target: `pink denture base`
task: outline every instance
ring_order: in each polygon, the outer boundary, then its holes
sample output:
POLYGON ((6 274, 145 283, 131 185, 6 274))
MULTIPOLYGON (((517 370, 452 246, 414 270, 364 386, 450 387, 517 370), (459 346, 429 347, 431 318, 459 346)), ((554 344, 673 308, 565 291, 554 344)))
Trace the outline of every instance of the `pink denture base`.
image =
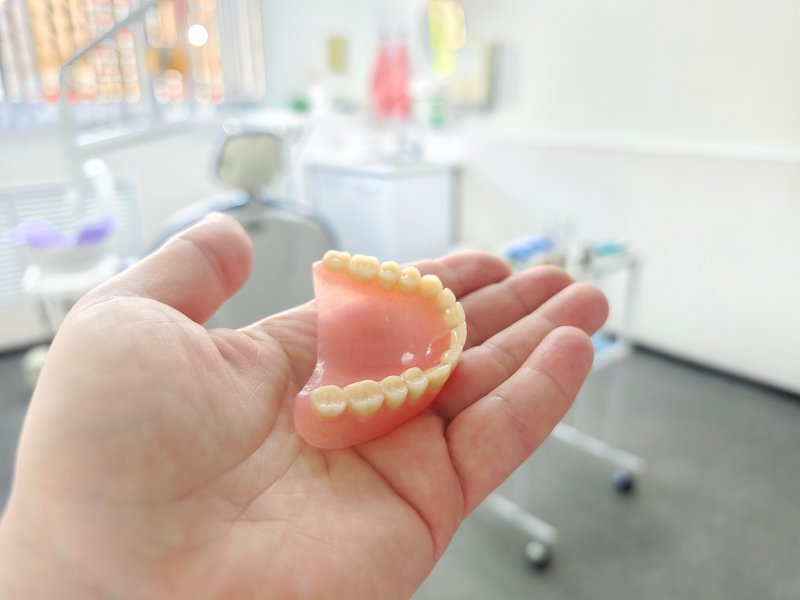
POLYGON ((364 442, 387 433, 425 409, 439 392, 429 388, 415 401, 407 400, 396 410, 384 405, 373 415, 361 418, 348 410, 336 418, 323 418, 312 408, 309 397, 315 388, 325 385, 345 386, 363 380, 380 381, 389 375, 399 375, 413 366, 424 371, 439 364, 440 356, 449 347, 450 331, 444 322, 442 310, 438 309, 432 299, 416 294, 406 295, 396 286, 390 291, 382 289, 376 282, 364 283, 355 280, 345 271, 333 271, 316 262, 313 272, 318 316, 317 364, 309 381, 295 399, 293 416, 296 430, 308 443, 321 448, 341 448, 364 442))

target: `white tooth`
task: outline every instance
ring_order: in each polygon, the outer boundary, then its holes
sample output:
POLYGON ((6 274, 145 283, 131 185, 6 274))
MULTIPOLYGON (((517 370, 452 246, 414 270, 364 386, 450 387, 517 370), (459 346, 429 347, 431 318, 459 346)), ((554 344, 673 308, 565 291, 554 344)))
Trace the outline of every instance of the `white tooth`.
POLYGON ((346 252, 340 252, 333 250, 329 250, 324 256, 322 260, 323 265, 334 271, 341 271, 345 269, 350 261, 350 254, 346 252))
POLYGON ((422 277, 420 284, 420 292, 423 297, 434 298, 443 290, 443 285, 438 276, 429 274, 422 277))
POLYGON ((440 365, 427 369, 425 373, 429 382, 429 387, 433 390, 437 390, 443 386, 451 371, 451 364, 440 364, 440 365))
POLYGON ((364 255, 358 254, 353 256, 348 265, 348 270, 351 276, 359 281, 366 282, 372 281, 376 276, 380 267, 380 264, 377 258, 364 255))
POLYGON ((458 301, 444 311, 444 319, 446 326, 452 329, 465 322, 465 314, 462 306, 458 301))
POLYGON ((449 288, 444 288, 438 295, 436 299, 436 305, 439 309, 444 310, 448 308, 453 305, 456 301, 455 295, 453 293, 449 288))
POLYGON ((428 378, 422 370, 416 367, 412 367, 404 372, 401 376, 408 388, 408 399, 411 403, 415 401, 426 391, 428 384, 428 378))
POLYGON ((402 269, 399 281, 399 285, 401 292, 409 295, 415 293, 419 288, 421 281, 421 276, 419 271, 416 267, 410 266, 402 269))
POLYGON ((387 261, 382 264, 378 273, 378 278, 379 284, 383 289, 390 290, 395 286, 400 276, 400 268, 397 262, 391 261, 387 261))
POLYGON ((451 330, 451 346, 458 345, 463 346, 465 342, 467 333, 466 322, 463 322, 451 330))
POLYGON ((384 397, 380 384, 371 380, 364 380, 349 385, 344 388, 344 393, 346 397, 349 408, 359 417, 367 417, 377 412, 382 406, 384 397))
POLYGON ((392 409, 399 408, 405 401, 408 394, 408 389, 404 380, 400 376, 392 375, 383 379, 380 383, 387 406, 392 409))
POLYGON ((340 387, 333 385, 327 385, 316 388, 312 391, 310 397, 311 404, 318 415, 324 418, 334 418, 342 414, 346 407, 347 403, 344 392, 340 387))
POLYGON ((461 354, 461 346, 452 346, 446 351, 441 355, 440 362, 442 364, 448 364, 452 367, 454 367, 458 360, 461 354))

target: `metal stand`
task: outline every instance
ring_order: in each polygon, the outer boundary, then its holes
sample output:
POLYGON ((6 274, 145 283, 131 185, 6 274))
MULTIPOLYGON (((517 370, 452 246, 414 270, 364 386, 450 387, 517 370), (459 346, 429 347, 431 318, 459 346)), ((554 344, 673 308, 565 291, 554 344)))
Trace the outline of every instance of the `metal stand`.
MULTIPOLYGON (((604 432, 606 439, 600 439, 563 422, 558 424, 551 433, 551 437, 609 464, 614 468, 612 479, 613 486, 621 495, 633 492, 637 479, 645 471, 645 461, 641 458, 614 446, 608 439, 616 429, 617 411, 611 409, 619 390, 619 374, 612 372, 611 391, 609 405, 605 415, 604 432)), ((498 516, 523 533, 530 539, 525 549, 525 556, 530 565, 538 569, 545 569, 552 561, 554 548, 558 540, 558 532, 554 527, 523 508, 525 483, 523 470, 519 469, 511 476, 512 491, 509 498, 495 491, 483 503, 498 516)), ((622 313, 623 317, 615 341, 597 354, 592 369, 592 374, 616 363, 630 354, 630 311, 636 280, 636 262, 628 252, 608 260, 604 259, 599 264, 583 265, 573 274, 576 279, 587 280, 599 283, 609 274, 624 271, 626 275, 626 296, 622 313)))

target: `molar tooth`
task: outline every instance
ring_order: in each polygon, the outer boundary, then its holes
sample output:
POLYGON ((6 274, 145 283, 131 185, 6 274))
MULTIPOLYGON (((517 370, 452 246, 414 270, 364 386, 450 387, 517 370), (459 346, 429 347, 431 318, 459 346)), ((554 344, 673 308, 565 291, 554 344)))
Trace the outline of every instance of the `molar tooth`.
POLYGON ((453 293, 449 288, 444 288, 438 295, 436 299, 436 305, 440 310, 445 310, 454 304, 456 301, 455 295, 453 293))
POLYGON ((409 295, 415 293, 419 288, 421 281, 421 275, 419 271, 416 267, 410 266, 402 269, 399 280, 399 285, 401 292, 409 295))
POLYGON ((429 382, 429 387, 433 390, 437 390, 442 387, 449 376, 451 371, 451 364, 440 364, 440 365, 427 369, 425 373, 429 382))
POLYGON ((378 273, 378 278, 379 284, 383 289, 390 290, 395 286, 400 276, 400 268, 397 262, 391 261, 387 261, 382 264, 378 273))
POLYGON ((392 375, 383 379, 380 383, 387 406, 392 409, 397 409, 404 403, 408 394, 408 388, 402 377, 396 375, 392 375))
POLYGON ((324 256, 322 260, 323 265, 334 271, 341 271, 345 269, 350 261, 350 254, 347 252, 341 252, 333 250, 329 250, 324 256))
POLYGON ((442 364, 448 364, 454 368, 461 354, 462 350, 460 346, 452 346, 441 355, 440 362, 442 364))
POLYGON ((458 344, 463 347, 466 340, 467 330, 466 326, 466 322, 461 322, 458 326, 451 330, 451 346, 458 344))
POLYGON ((420 292, 423 297, 434 298, 443 290, 443 285, 439 277, 435 275, 429 274, 422 277, 420 284, 420 292))
POLYGON ((349 385, 344 388, 347 404, 354 413, 360 417, 366 417, 375 413, 381 408, 384 398, 383 391, 380 384, 371 380, 363 380, 349 385))
POLYGON ((380 267, 380 264, 377 258, 360 254, 356 254, 352 258, 347 266, 351 276, 359 281, 366 282, 372 281, 376 276, 380 267))
POLYGON ((428 378, 422 370, 417 367, 412 367, 400 375, 405 382, 408 389, 408 400, 413 403, 415 401, 424 393, 428 386, 428 378))
POLYGON ((333 385, 327 385, 316 388, 312 391, 310 397, 310 401, 312 406, 318 415, 323 418, 334 418, 340 415, 346 407, 347 403, 344 391, 340 387, 333 385))
POLYGON ((452 306, 444 310, 444 319, 446 326, 452 329, 465 322, 465 314, 462 306, 459 302, 455 302, 452 306))

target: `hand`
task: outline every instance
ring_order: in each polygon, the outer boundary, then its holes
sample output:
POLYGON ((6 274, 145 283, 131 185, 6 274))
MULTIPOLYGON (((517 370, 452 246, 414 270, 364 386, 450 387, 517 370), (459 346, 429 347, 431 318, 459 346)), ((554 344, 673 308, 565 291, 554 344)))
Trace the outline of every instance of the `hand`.
POLYGON ((30 406, 20 444, 12 493, 0 529, 0 597, 158 597, 389 598, 410 596, 442 554, 462 520, 538 446, 567 410, 589 369, 593 352, 587 336, 603 323, 608 310, 603 296, 591 286, 573 283, 561 270, 543 266, 512 277, 502 262, 486 254, 464 253, 417 264, 421 271, 438 274, 463 302, 470 332, 459 366, 430 409, 377 440, 345 450, 323 451, 309 446, 292 431, 292 401, 311 373, 316 359, 316 315, 313 301, 240 330, 205 330, 201 324, 248 278, 252 252, 248 238, 235 221, 216 215, 173 239, 159 251, 83 298, 72 310, 57 335, 30 406))

